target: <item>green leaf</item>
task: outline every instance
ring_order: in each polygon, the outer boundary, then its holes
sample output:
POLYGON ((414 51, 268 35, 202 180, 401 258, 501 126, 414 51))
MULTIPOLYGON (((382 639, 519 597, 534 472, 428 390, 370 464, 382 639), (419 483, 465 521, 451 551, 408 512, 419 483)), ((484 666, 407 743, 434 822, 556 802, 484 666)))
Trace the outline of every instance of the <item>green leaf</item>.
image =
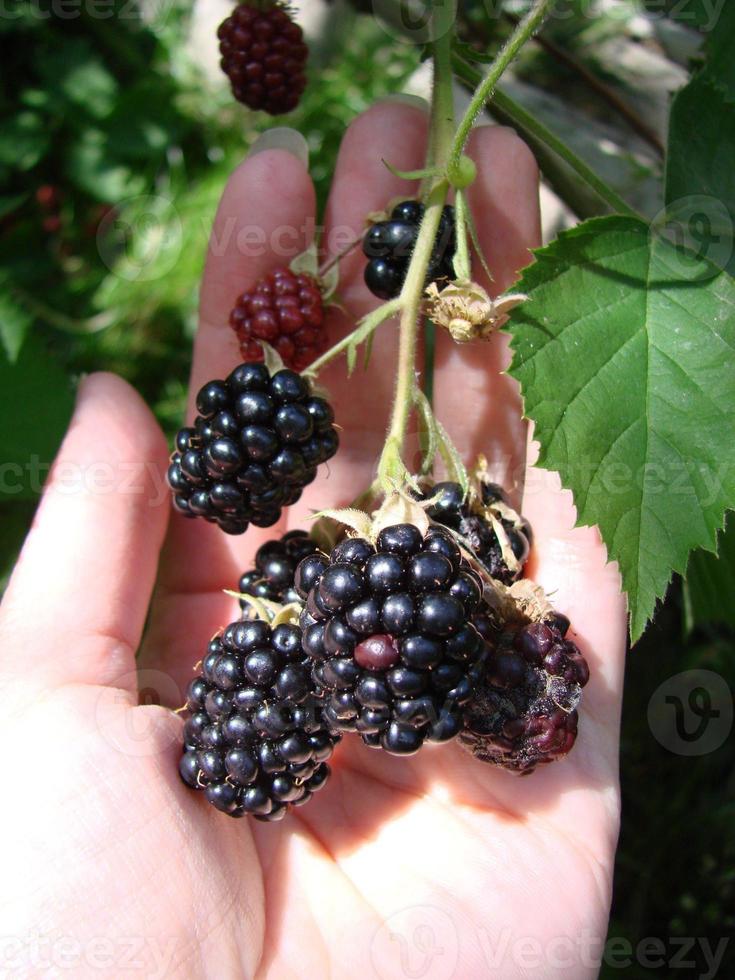
POLYGON ((46 48, 39 52, 36 62, 39 73, 56 94, 86 115, 98 119, 104 119, 113 109, 118 90, 118 83, 95 53, 91 43, 86 38, 72 38, 50 50, 46 48))
POLYGON ((142 194, 146 186, 146 178, 134 174, 128 166, 109 156, 106 145, 106 137, 101 130, 86 129, 78 141, 67 150, 66 170, 67 178, 80 188, 99 200, 121 202, 127 198, 142 194))
POLYGON ((729 512, 726 527, 718 536, 717 556, 702 550, 697 550, 691 555, 686 574, 686 610, 689 629, 701 623, 720 622, 735 626, 735 605, 732 600, 735 593, 735 514, 729 512))
POLYGON ((665 193, 667 208, 662 224, 666 227, 670 238, 686 245, 693 253, 735 274, 735 168, 733 164, 733 148, 735 144, 735 102, 727 101, 724 92, 704 73, 697 76, 676 95, 672 105, 665 193))
POLYGON ((710 32, 719 27, 719 22, 723 12, 723 8, 729 5, 727 0, 643 0, 643 6, 655 17, 660 17, 662 13, 671 19, 690 28, 710 32))
POLYGON ((11 214, 25 202, 28 196, 27 194, 17 194, 13 195, 0 195, 0 219, 1 219, 11 214))
POLYGON ((692 548, 712 549, 726 509, 735 503, 735 281, 724 272, 698 264, 698 277, 684 279, 681 252, 634 217, 608 217, 585 222, 536 254, 538 260, 525 271, 517 286, 531 298, 514 312, 509 326, 514 354, 510 372, 522 385, 526 414, 535 421, 541 447, 540 464, 560 472, 563 484, 573 491, 580 524, 599 525, 611 559, 618 561, 628 596, 633 639, 640 636, 673 571, 684 572, 692 548))
POLYGON ((34 334, 29 334, 15 363, 11 363, 4 351, 0 347, 0 389, 3 393, 3 410, 0 414, 0 499, 15 501, 33 498, 39 493, 67 426, 73 406, 73 395, 70 380, 62 368, 52 357, 34 334))
POLYGON ((10 363, 15 363, 24 340, 33 319, 30 313, 17 302, 5 283, 0 282, 0 341, 10 363))
POLYGON ((732 56, 733 39, 735 35, 735 5, 731 2, 727 2, 721 7, 718 18, 710 17, 710 22, 716 24, 717 30, 710 29, 705 47, 707 59, 704 71, 711 82, 720 87, 729 100, 735 101, 735 60, 732 56))
POLYGON ((50 140, 49 132, 41 116, 33 112, 24 111, 3 123, 0 133, 0 164, 24 171, 31 169, 39 160, 47 150, 50 140))

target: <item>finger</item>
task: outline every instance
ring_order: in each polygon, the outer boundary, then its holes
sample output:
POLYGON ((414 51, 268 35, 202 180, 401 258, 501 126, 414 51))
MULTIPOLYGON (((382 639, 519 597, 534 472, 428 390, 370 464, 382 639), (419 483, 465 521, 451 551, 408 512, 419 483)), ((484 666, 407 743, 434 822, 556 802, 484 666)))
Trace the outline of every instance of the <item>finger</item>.
MULTIPOLYGON (((315 193, 306 168, 300 159, 283 150, 268 150, 249 157, 232 175, 224 191, 213 226, 201 291, 199 327, 195 341, 190 393, 189 418, 193 417, 197 389, 208 380, 226 377, 240 360, 237 339, 227 320, 238 296, 276 266, 286 265, 310 245, 314 232, 315 193)), ((182 689, 195 662, 201 658, 206 639, 230 621, 237 613, 237 603, 222 593, 225 588, 234 589, 260 543, 267 538, 280 536, 285 522, 267 529, 249 528, 245 535, 232 537, 200 520, 191 521, 174 513, 165 549, 154 611, 141 658, 142 665, 162 670, 182 689)))
MULTIPOLYGON (((443 420, 463 458, 470 464, 480 454, 487 456, 492 477, 518 496, 525 466, 526 436, 518 387, 515 381, 504 373, 510 361, 507 337, 497 334, 488 342, 476 341, 466 345, 457 345, 442 329, 437 339, 437 369, 435 404, 439 418, 443 420)), ((538 246, 541 240, 538 169, 530 150, 510 128, 484 126, 474 130, 467 151, 477 165, 478 175, 468 194, 469 207, 476 223, 480 245, 494 278, 490 283, 477 257, 473 264, 474 278, 494 296, 506 290, 517 277, 519 270, 531 261, 530 249, 538 246)))
POLYGON ((43 498, 3 601, 0 625, 3 670, 11 675, 20 671, 35 684, 52 685, 71 682, 118 685, 134 690, 134 660, 150 598, 169 507, 163 483, 167 452, 163 437, 146 405, 128 385, 111 374, 91 375, 80 386, 75 413, 43 494, 43 498))
MULTIPOLYGON (((194 417, 196 391, 208 380, 226 377, 240 361, 238 341, 227 320, 238 296, 274 267, 287 264, 310 244, 314 231, 315 192, 304 163, 284 150, 267 150, 250 157, 231 175, 222 197, 212 231, 201 291, 199 327, 195 341, 189 404, 189 419, 194 417)), ((168 592, 198 593, 235 587, 246 560, 264 538, 278 535, 278 527, 263 531, 251 527, 245 536, 229 537, 213 526, 174 515, 162 572, 162 588, 168 592)))
POLYGON ((601 732, 599 744, 594 747, 608 760, 611 767, 617 767, 617 740, 621 704, 627 629, 626 610, 617 563, 608 563, 606 550, 597 528, 575 526, 577 517, 571 492, 562 489, 559 475, 532 465, 538 457, 538 444, 530 439, 528 454, 529 465, 523 502, 523 510, 533 529, 534 545, 525 573, 544 588, 554 607, 569 617, 572 625, 570 636, 588 660, 592 676, 585 692, 584 713, 595 718, 601 732))
MULTIPOLYGON (((392 199, 414 197, 418 184, 400 179, 390 172, 383 161, 402 171, 423 166, 428 128, 427 112, 419 106, 391 100, 375 105, 351 124, 341 145, 325 217, 325 239, 333 252, 338 250, 340 243, 354 239, 364 230, 369 213, 384 210, 392 199)), ((347 377, 345 358, 338 359, 320 375, 320 382, 327 388, 335 406, 341 441, 338 455, 292 511, 292 523, 297 524, 311 510, 349 502, 370 485, 382 446, 392 401, 397 347, 395 320, 378 328, 368 370, 364 372, 361 359, 352 378, 347 377)), ((330 342, 353 330, 358 319, 380 304, 364 284, 365 257, 358 248, 340 262, 339 298, 349 314, 334 313, 330 318, 330 342)))

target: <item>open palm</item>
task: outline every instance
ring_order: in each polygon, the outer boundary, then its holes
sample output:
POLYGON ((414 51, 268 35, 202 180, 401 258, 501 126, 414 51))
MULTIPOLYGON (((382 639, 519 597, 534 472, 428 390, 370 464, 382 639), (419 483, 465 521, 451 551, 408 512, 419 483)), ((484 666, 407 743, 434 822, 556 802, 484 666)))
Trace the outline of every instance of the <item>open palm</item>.
MULTIPOLYGON (((442 336, 437 351, 436 410, 467 459, 484 451, 498 478, 513 486, 536 533, 530 571, 566 615, 592 671, 581 714, 579 742, 569 758, 522 779, 480 764, 456 745, 428 746, 408 760, 369 750, 349 735, 335 753, 332 782, 314 800, 276 825, 227 819, 177 780, 182 721, 166 707, 139 703, 154 688, 168 707, 176 707, 211 634, 236 616, 236 606, 221 590, 234 587, 260 541, 304 524, 308 511, 347 503, 371 482, 390 407, 396 340, 392 326, 381 327, 369 371, 346 380, 341 362, 324 374, 343 431, 341 452, 279 527, 230 540, 212 527, 171 517, 161 483, 168 450, 148 410, 128 387, 112 376, 96 376, 83 383, 75 416, 1 609, 4 744, 12 749, 6 764, 6 857, 2 888, 7 964, 19 974, 39 975, 71 965, 75 976, 139 976, 298 977, 462 978, 592 976, 605 939, 618 820, 617 754, 625 621, 618 577, 593 529, 574 529, 574 508, 553 474, 526 468, 527 436, 515 384, 501 373, 508 357, 504 339, 459 350, 442 336), (134 663, 157 570, 159 581, 140 664, 134 663)), ((226 318, 237 294, 269 269, 305 249, 313 232, 314 194, 305 166, 289 153, 270 149, 248 159, 232 177, 220 205, 203 284, 192 388, 232 370, 238 351, 226 318), (267 246, 251 256, 246 229, 259 229, 267 246)), ((392 102, 376 106, 352 125, 343 142, 326 217, 327 240, 359 231, 366 215, 413 188, 387 171, 380 157, 405 170, 422 165, 427 121, 420 109, 392 102)), ((529 151, 509 130, 480 128, 469 146, 480 173, 469 197, 499 290, 510 284, 538 237, 538 178, 529 151)), ((375 303, 361 282, 362 260, 355 253, 342 262, 341 301, 351 316, 335 311, 329 324, 332 341, 375 303)))

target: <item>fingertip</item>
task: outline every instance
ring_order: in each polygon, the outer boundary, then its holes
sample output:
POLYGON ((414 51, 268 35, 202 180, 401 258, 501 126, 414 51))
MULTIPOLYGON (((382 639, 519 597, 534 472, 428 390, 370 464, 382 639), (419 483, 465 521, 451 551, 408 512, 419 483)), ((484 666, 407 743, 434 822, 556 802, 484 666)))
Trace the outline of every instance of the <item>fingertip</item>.
POLYGON ((541 244, 541 228, 538 165, 530 149, 511 127, 481 126, 474 130, 468 143, 468 152, 477 165, 478 177, 467 193, 472 214, 478 215, 478 231, 482 248, 493 275, 493 283, 488 283, 481 267, 476 264, 475 276, 495 294, 506 290, 532 258, 531 250, 541 244))

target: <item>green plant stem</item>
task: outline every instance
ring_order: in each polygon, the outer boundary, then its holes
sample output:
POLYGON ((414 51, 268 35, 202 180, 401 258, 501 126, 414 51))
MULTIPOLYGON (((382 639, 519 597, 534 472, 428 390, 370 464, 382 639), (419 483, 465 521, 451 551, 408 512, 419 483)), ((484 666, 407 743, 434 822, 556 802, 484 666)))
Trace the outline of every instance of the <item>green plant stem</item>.
POLYGON ((358 325, 356 329, 344 337, 324 353, 303 371, 302 375, 316 376, 327 364, 346 351, 354 343, 358 334, 365 333, 365 339, 382 323, 397 313, 401 307, 400 297, 383 304, 372 312, 362 321, 358 325), (367 333, 364 329, 368 322, 372 325, 367 333))
POLYGON ((551 0, 535 0, 527 15, 521 20, 493 62, 487 74, 478 86, 466 111, 457 128, 448 162, 451 170, 458 165, 468 138, 476 119, 481 112, 502 75, 537 29, 541 26, 547 13, 551 0))
MULTIPOLYGON (((400 481, 405 474, 401 460, 409 421, 415 403, 417 339, 421 317, 421 305, 428 268, 449 186, 447 179, 435 179, 425 194, 425 210, 399 300, 401 305, 399 349, 393 408, 385 445, 378 469, 381 477, 400 481)), ((430 144, 428 154, 431 164, 443 173, 447 164, 454 132, 451 51, 456 4, 450 2, 446 8, 435 8, 433 25, 435 40, 433 44, 434 72, 432 99, 430 144)))
MULTIPOLYGON (((612 211, 632 216, 638 216, 637 212, 611 187, 606 183, 569 147, 547 127, 501 89, 497 87, 488 100, 488 105, 491 112, 495 106, 501 114, 517 127, 530 144, 537 142, 550 149, 568 165, 577 175, 612 211)), ((481 75, 474 67, 455 54, 453 58, 453 68, 458 77, 469 86, 477 85, 481 75)))

